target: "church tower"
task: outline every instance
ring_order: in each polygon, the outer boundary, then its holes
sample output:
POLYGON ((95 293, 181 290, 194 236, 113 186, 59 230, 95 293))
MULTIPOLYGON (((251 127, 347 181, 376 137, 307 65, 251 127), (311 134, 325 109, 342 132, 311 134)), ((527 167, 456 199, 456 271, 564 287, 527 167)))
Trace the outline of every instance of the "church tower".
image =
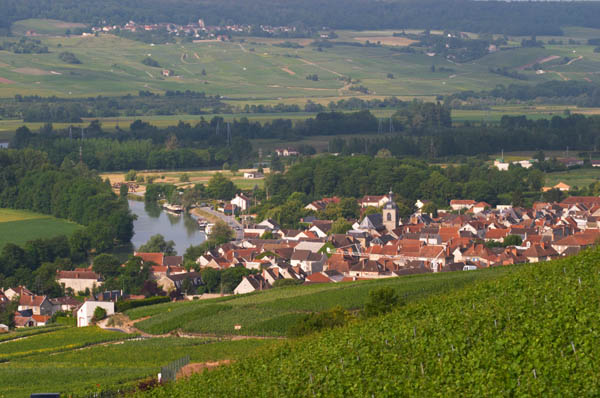
POLYGON ((393 230, 398 227, 398 208, 393 199, 393 194, 390 189, 389 196, 389 200, 383 207, 383 223, 388 232, 393 230))

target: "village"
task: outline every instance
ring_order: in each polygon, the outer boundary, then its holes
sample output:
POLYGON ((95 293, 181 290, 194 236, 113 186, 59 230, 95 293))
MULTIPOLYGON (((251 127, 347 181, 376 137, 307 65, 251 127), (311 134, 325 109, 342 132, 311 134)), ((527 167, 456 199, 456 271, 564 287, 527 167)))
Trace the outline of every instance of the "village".
MULTIPOLYGON (((210 298, 224 294, 188 294, 191 288, 203 285, 202 271, 208 268, 219 270, 241 267, 250 271, 233 290, 232 294, 243 294, 293 284, 337 283, 361 280, 398 277, 404 275, 456 271, 472 271, 485 268, 546 261, 572 255, 595 244, 600 236, 600 197, 569 197, 559 203, 535 202, 532 208, 521 208, 504 205, 493 207, 488 203, 471 200, 451 200, 447 210, 438 210, 436 214, 426 213, 428 201, 420 200, 415 204, 416 212, 407 219, 401 219, 392 192, 386 195, 365 196, 356 202, 364 215, 360 220, 348 220, 353 226, 344 234, 332 233, 333 221, 319 219, 315 216, 304 217, 301 221, 302 229, 283 229, 271 218, 255 224, 249 222, 252 218, 247 213, 251 206, 251 198, 239 193, 231 201, 220 208, 223 220, 235 223, 234 215, 246 213, 235 239, 206 252, 195 260, 195 267, 184 267, 183 256, 170 256, 163 253, 134 252, 151 270, 150 279, 173 300, 210 298)), ((126 298, 130 300, 145 299, 144 295, 126 295, 120 290, 102 291, 104 276, 94 272, 91 266, 70 271, 57 271, 56 280, 67 294, 59 299, 36 295, 22 285, 0 292, 0 303, 19 300, 14 319, 17 328, 46 325, 57 312, 72 313, 79 327, 91 325, 96 307, 102 307, 108 316, 115 313, 115 303, 126 298), (73 297, 75 293, 89 297, 83 302, 73 297)), ((340 201, 336 196, 311 202, 305 208, 315 214, 340 201)))

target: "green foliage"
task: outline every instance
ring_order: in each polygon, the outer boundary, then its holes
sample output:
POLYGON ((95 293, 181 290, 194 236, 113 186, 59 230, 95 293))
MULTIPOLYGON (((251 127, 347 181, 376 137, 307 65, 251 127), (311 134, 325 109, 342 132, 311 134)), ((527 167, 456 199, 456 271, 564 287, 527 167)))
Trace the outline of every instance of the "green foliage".
POLYGON ((96 307, 93 314, 92 321, 93 322, 95 323, 106 318, 107 313, 105 309, 101 307, 96 307))
POLYGON ((135 181, 137 176, 137 171, 135 170, 129 170, 125 175, 124 177, 125 181, 135 181))
POLYGON ((227 200, 232 199, 237 191, 235 184, 221 173, 216 173, 209 181, 206 190, 209 196, 214 199, 227 200))
POLYGON ((319 313, 314 313, 306 315, 288 330, 288 337, 299 337, 323 330, 345 325, 351 317, 351 313, 338 306, 326 311, 319 313))
POLYGON ((399 302, 399 298, 395 290, 389 287, 382 287, 370 291, 369 294, 368 300, 365 304, 364 313, 367 316, 377 316, 391 311, 399 302))
POLYGON ((106 278, 114 277, 118 275, 120 271, 121 262, 117 258, 112 255, 108 254, 100 254, 94 258, 92 266, 93 271, 101 275, 106 278))
POLYGON ((150 57, 146 57, 140 62, 145 65, 158 68, 160 67, 160 65, 157 61, 150 57))
POLYGON ((170 298, 166 296, 155 296, 153 297, 149 297, 144 299, 136 300, 126 300, 118 301, 115 308, 116 312, 123 312, 135 308, 153 305, 168 302, 170 301, 170 298))
MULTIPOLYGON (((142 330, 153 333, 166 333, 180 328, 185 331, 195 333, 210 333, 220 335, 238 334, 268 336, 284 336, 289 328, 307 313, 326 311, 338 305, 349 311, 359 310, 363 308, 368 299, 369 292, 374 289, 385 286, 393 288, 398 296, 408 303, 430 295, 452 291, 478 281, 497 278, 513 269, 505 267, 475 272, 462 272, 420 275, 373 281, 350 282, 346 283, 291 286, 281 289, 272 289, 259 293, 188 302, 167 303, 129 310, 126 314, 132 319, 151 317, 135 325, 142 330), (210 306, 203 318, 195 315, 204 306, 210 306), (236 331, 234 325, 242 325, 242 330, 236 331)), ((219 293, 221 286, 221 271, 205 267, 201 272, 207 291, 219 293)), ((239 268, 240 274, 244 268, 239 268)))
POLYGON ((352 224, 344 219, 345 218, 340 218, 333 222, 330 233, 335 234, 344 234, 348 231, 352 229, 352 224))
POLYGON ((274 282, 272 287, 275 288, 282 288, 301 285, 304 282, 301 280, 293 279, 289 279, 285 278, 287 279, 279 279, 274 282))
POLYGON ((519 235, 509 235, 504 238, 503 242, 505 246, 519 246, 521 245, 523 240, 522 239, 519 235))
POLYGON ((169 241, 165 241, 165 237, 160 234, 156 234, 151 237, 146 244, 139 247, 138 251, 141 252, 158 253, 162 253, 167 256, 172 256, 177 255, 175 248, 175 242, 171 240, 169 241))
POLYGON ((235 234, 233 230, 229 226, 228 224, 221 220, 218 220, 213 227, 210 236, 210 240, 214 242, 217 246, 218 245, 225 243, 235 238, 235 234))
POLYGON ((64 51, 66 52, 62 52, 58 55, 59 59, 66 63, 71 64, 81 64, 81 62, 72 52, 64 51))
POLYGON ((150 393, 153 398, 192 396, 196 393, 218 396, 245 396, 249 390, 255 395, 290 396, 343 396, 349 393, 362 396, 399 395, 424 396, 557 395, 576 396, 595 395, 599 381, 595 360, 600 354, 600 347, 595 344, 600 321, 596 315, 598 300, 597 287, 600 282, 600 250, 595 249, 564 260, 513 267, 512 271, 499 278, 481 282, 464 288, 411 303, 392 313, 356 322, 296 341, 289 341, 273 349, 270 353, 240 361, 228 367, 194 376, 184 382, 163 387, 150 393), (302 363, 302 372, 297 371, 298 363, 302 363))
POLYGON ((181 182, 188 182, 190 181, 189 174, 185 173, 184 173, 180 175, 179 180, 181 182))

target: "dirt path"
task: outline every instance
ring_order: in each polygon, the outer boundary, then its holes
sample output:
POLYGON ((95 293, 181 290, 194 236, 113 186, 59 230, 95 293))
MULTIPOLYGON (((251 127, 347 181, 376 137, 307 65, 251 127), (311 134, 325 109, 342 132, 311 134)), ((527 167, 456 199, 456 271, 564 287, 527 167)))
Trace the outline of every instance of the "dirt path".
POLYGON ((563 74, 563 73, 556 71, 550 71, 554 73, 555 73, 561 78, 562 78, 563 81, 567 81, 570 79, 563 74))
POLYGON ((153 78, 152 74, 147 71, 146 70, 146 74, 151 78, 153 78))
POLYGON ((578 57, 570 60, 565 64, 567 65, 571 65, 573 62, 583 59, 583 56, 578 56, 578 57))
POLYGON ((219 361, 211 362, 195 363, 191 363, 183 367, 177 374, 176 379, 178 380, 189 376, 196 373, 200 373, 206 370, 210 370, 223 365, 228 365, 233 362, 230 360, 221 360, 219 361))
POLYGON ((243 52, 248 53, 249 51, 240 43, 238 43, 238 44, 240 48, 243 52))
POLYGON ((186 62, 187 55, 188 54, 184 52, 183 54, 182 52, 180 59, 183 64, 188 64, 187 60, 186 62))
POLYGON ((289 74, 290 75, 296 75, 296 73, 287 67, 282 67, 281 70, 289 74))
POLYGON ((200 60, 200 56, 196 53, 198 52, 194 52, 194 57, 199 60, 200 60))
POLYGON ((535 62, 524 65, 521 66, 516 69, 518 70, 524 70, 531 67, 536 64, 540 64, 540 65, 560 58, 560 56, 554 55, 546 57, 537 59, 536 60, 535 62))
POLYGON ((302 62, 309 65, 314 66, 318 68, 326 71, 335 75, 339 77, 340 77, 344 76, 338 72, 322 66, 311 61, 301 58, 299 58, 302 62))

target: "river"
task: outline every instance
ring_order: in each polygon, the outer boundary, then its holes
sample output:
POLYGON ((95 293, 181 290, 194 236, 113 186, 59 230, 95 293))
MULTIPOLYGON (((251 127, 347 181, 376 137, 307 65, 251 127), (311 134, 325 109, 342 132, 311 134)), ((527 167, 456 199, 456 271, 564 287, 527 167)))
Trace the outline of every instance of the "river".
POLYGON ((163 235, 166 241, 173 240, 178 255, 183 255, 186 249, 191 245, 197 245, 205 241, 206 235, 198 228, 196 219, 187 213, 178 216, 170 214, 161 209, 157 204, 147 204, 142 201, 129 200, 129 206, 133 214, 137 215, 137 220, 134 221, 134 235, 132 239, 132 243, 136 250, 148 241, 151 236, 158 234, 163 235))

